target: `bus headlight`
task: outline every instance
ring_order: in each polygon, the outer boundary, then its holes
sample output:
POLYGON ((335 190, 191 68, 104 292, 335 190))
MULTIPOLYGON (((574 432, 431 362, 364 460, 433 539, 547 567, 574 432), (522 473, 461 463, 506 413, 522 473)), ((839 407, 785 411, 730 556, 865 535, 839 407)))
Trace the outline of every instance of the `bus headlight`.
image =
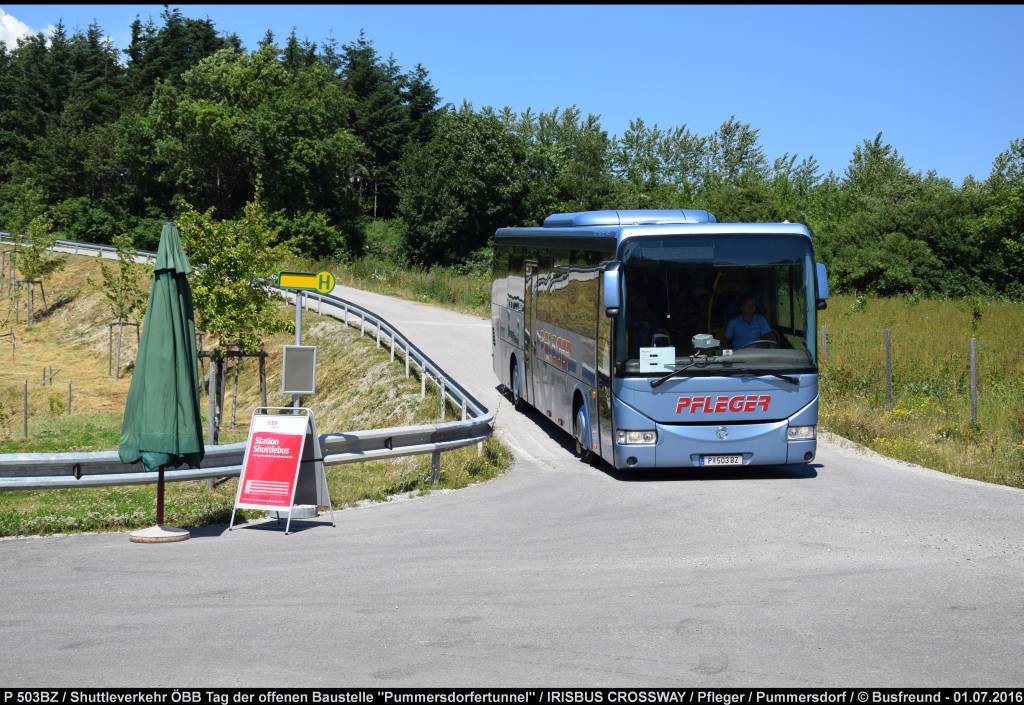
POLYGON ((787 440, 811 440, 815 439, 816 425, 805 425, 803 426, 789 426, 787 429, 787 440))
POLYGON ((653 444, 657 443, 657 435, 656 431, 634 431, 618 430, 616 439, 619 444, 626 445, 653 444))

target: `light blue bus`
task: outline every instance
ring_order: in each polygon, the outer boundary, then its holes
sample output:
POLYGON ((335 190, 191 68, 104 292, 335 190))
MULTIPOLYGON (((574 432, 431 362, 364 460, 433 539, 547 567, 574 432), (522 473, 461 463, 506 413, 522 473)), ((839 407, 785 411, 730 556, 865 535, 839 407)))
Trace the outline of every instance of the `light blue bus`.
POLYGON ((709 212, 696 210, 623 210, 552 214, 541 227, 501 228, 495 236, 491 308, 493 365, 497 377, 519 410, 530 404, 573 436, 579 457, 588 463, 599 456, 617 469, 799 464, 815 458, 818 397, 816 310, 825 307, 828 292, 824 265, 816 264, 809 228, 793 223, 719 223, 709 212))

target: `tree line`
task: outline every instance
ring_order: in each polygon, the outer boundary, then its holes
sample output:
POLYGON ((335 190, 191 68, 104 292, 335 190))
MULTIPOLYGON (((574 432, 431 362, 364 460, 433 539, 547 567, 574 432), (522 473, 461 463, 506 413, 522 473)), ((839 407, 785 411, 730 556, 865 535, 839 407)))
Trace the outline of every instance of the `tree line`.
POLYGON ((220 222, 259 218, 281 247, 313 258, 335 260, 382 255, 410 266, 457 265, 485 269, 491 236, 498 226, 538 223, 551 212, 605 208, 707 208, 723 221, 790 221, 807 223, 837 291, 958 296, 973 294, 1024 299, 1024 138, 1011 141, 983 181, 968 176, 960 186, 934 172, 916 173, 880 132, 856 145, 844 173, 823 173, 814 157, 766 155, 756 128, 731 116, 710 134, 695 133, 685 125, 663 128, 635 118, 621 135, 609 135, 597 117, 572 106, 537 112, 441 104, 426 67, 402 68, 361 33, 349 42, 299 40, 294 31, 281 42, 269 31, 254 49, 245 48, 235 34, 219 31, 210 20, 185 17, 178 9, 165 8, 159 23, 134 21, 129 46, 120 54, 97 24, 71 33, 59 22, 49 35, 26 36, 11 48, 0 43, 0 230, 50 226, 65 238, 105 243, 128 236, 140 247, 155 247, 163 220, 202 213, 220 222))

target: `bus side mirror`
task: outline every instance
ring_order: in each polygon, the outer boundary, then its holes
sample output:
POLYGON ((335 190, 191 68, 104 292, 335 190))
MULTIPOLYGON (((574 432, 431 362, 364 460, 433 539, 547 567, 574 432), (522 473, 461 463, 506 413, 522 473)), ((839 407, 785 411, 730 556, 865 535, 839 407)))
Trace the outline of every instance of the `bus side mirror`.
POLYGON ((621 307, 621 275, 619 263, 615 263, 608 266, 603 273, 603 303, 607 317, 617 315, 621 307))
POLYGON ((817 293, 816 306, 818 310, 827 308, 827 301, 829 294, 828 282, 826 268, 824 264, 819 262, 816 266, 817 286, 817 293))

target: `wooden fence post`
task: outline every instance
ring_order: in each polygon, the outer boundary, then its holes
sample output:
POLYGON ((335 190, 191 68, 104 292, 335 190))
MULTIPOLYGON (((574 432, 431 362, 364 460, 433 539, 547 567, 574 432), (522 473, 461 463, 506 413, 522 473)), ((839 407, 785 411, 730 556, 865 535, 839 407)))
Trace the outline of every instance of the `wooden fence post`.
POLYGON ((259 354, 259 388, 261 406, 267 406, 267 395, 266 372, 266 352, 262 350, 259 354))
POLYGON ((885 364, 886 386, 886 401, 888 409, 892 409, 893 405, 892 363, 891 344, 891 334, 892 332, 890 328, 885 328, 885 364))
POLYGON ((217 423, 216 425, 217 410, 216 412, 218 393, 217 388, 219 376, 217 366, 217 353, 215 349, 210 356, 210 364, 208 390, 208 426, 207 443, 212 445, 217 443, 217 423))
POLYGON ((977 423, 977 377, 976 354, 976 338, 971 336, 970 341, 969 355, 970 367, 970 388, 971 410, 971 416, 972 422, 977 423))
MULTIPOLYGON (((221 379, 218 349, 211 350, 208 397, 208 435, 207 444, 217 444, 219 435, 219 426, 218 407, 221 395, 219 385, 221 379)), ((207 492, 212 492, 214 488, 214 479, 208 478, 205 484, 207 492)))
POLYGON ((120 363, 122 345, 123 333, 123 321, 119 320, 117 324, 118 326, 118 331, 115 362, 115 378, 120 379, 121 368, 120 363))
POLYGON ((232 428, 236 427, 236 414, 237 402, 238 386, 240 370, 240 366, 243 358, 240 356, 235 358, 233 388, 231 412, 231 422, 232 428))

